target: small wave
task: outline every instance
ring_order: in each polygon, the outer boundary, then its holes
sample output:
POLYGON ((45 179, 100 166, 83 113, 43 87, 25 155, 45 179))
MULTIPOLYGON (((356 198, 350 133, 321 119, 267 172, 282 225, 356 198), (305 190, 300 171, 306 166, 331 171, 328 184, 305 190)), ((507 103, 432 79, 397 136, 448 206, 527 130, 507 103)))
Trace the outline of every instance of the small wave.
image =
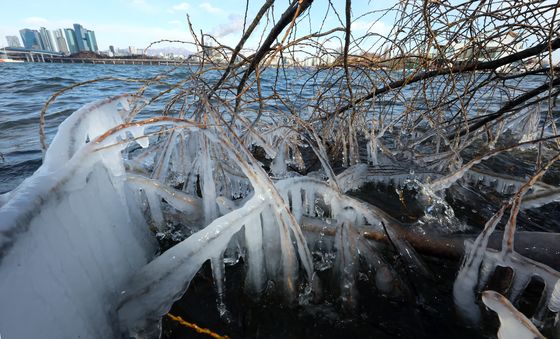
MULTIPOLYGON (((37 149, 28 149, 26 150, 19 150, 8 153, 3 154, 3 157, 6 158, 18 156, 30 155, 35 154, 40 154, 42 153, 41 150, 37 149)), ((2 163, 2 161, 0 161, 0 166, 2 163)))
POLYGON ((36 158, 24 161, 17 163, 8 163, 9 156, 4 155, 5 159, 4 161, 0 160, 0 194, 8 192, 12 190, 18 186, 24 179, 29 176, 39 168, 42 163, 41 157, 36 158))
POLYGON ((67 86, 65 85, 67 84, 61 84, 57 83, 56 85, 45 83, 38 83, 40 84, 31 85, 27 87, 22 87, 18 88, 13 91, 14 94, 36 94, 42 92, 53 92, 61 89, 67 86))
POLYGON ((55 77, 50 77, 41 79, 41 80, 49 82, 72 82, 76 81, 74 79, 57 76, 53 76, 55 77))
MULTIPOLYGON (((32 125, 38 126, 39 122, 39 110, 37 110, 37 114, 33 116, 28 115, 24 117, 17 119, 11 120, 4 122, 0 122, 0 129, 5 130, 3 129, 8 129, 23 126, 28 127, 32 125)), ((65 118, 75 111, 75 109, 65 109, 63 110, 49 112, 46 117, 47 123, 49 123, 49 120, 55 119, 60 120, 56 118, 62 117, 65 118)))
POLYGON ((12 120, 0 123, 0 129, 4 130, 16 127, 24 126, 27 127, 31 124, 38 124, 39 120, 38 115, 35 117, 24 117, 16 120, 12 120))

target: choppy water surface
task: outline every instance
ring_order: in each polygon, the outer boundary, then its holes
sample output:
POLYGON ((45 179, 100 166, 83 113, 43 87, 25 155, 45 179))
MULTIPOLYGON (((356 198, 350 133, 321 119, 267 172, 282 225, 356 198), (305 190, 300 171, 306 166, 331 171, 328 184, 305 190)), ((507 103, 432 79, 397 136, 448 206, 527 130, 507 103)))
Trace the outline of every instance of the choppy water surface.
MULTIPOLYGON (((186 78, 192 71, 188 66, 177 68, 165 66, 115 65, 63 64, 35 63, 2 63, 0 70, 0 193, 10 191, 40 166, 42 154, 39 139, 39 118, 42 107, 53 94, 66 87, 81 82, 104 77, 146 79, 165 73, 169 75, 169 82, 174 83, 186 78)), ((85 104, 100 99, 124 93, 134 93, 142 84, 119 81, 101 81, 72 89, 57 98, 55 102, 49 106, 46 117, 46 130, 47 140, 51 140, 55 133, 58 125, 73 112, 85 104)), ((156 114, 164 106, 166 96, 142 110, 141 117, 156 114)), ((274 77, 265 77, 262 82, 262 87, 265 92, 270 90, 271 86, 276 85, 274 77)), ((299 93, 304 97, 313 93, 316 85, 307 82, 305 91, 299 93)), ((144 94, 148 97, 156 93, 164 87, 151 86, 144 94)), ((286 93, 281 85, 278 89, 279 94, 286 93)), ((291 83, 292 88, 297 84, 291 83)))
MULTIPOLYGON (((39 115, 43 106, 50 97, 59 90, 77 83, 103 77, 128 78, 147 78, 170 72, 170 82, 176 82, 188 76, 191 70, 187 67, 175 68, 166 66, 116 65, 26 63, 2 63, 0 70, 0 193, 6 192, 16 187, 23 179, 31 174, 41 164, 41 150, 39 140, 39 115)), ((52 138, 58 125, 74 111, 89 102, 114 95, 135 92, 142 84, 118 81, 102 81, 71 90, 62 95, 49 107, 46 117, 46 129, 47 141, 52 138)), ((279 94, 296 102, 315 95, 318 87, 329 87, 329 80, 315 78, 308 82, 306 78, 297 77, 293 70, 289 69, 281 75, 289 77, 291 71, 295 79, 288 84, 280 82, 274 71, 262 78, 263 96, 268 94, 273 85, 279 94)), ((497 109, 507 94, 502 92, 481 94, 477 109, 489 111, 497 109)), ((378 108, 384 104, 391 105, 392 114, 399 115, 403 109, 401 102, 380 99, 378 108)), ((143 110, 142 115, 156 114, 163 106, 164 98, 143 110)), ((150 87, 145 95, 155 94, 158 88, 150 87)), ((519 85, 533 85, 531 79, 519 85)), ((405 88, 403 92, 405 96, 411 89, 405 88)), ((431 84, 432 88, 437 87, 437 80, 431 84)), ((368 91, 371 87, 367 87, 361 91, 368 91)), ((462 84, 458 83, 458 92, 462 84)), ((540 82, 537 77, 534 82, 540 82)), ((415 101, 412 95, 410 101, 415 101)), ((417 106, 422 109, 422 103, 417 106)))
MULTIPOLYGON (((0 151, 2 155, 0 162, 0 193, 11 190, 40 165, 42 156, 39 140, 39 114, 46 101, 59 90, 76 83, 101 77, 141 78, 154 76, 170 68, 162 66, 110 65, 94 65, 31 63, 2 63, 0 67, 0 151)), ((56 130, 57 126, 74 111, 89 102, 117 94, 134 91, 140 85, 115 81, 106 81, 83 87, 79 87, 59 97, 49 110, 46 119, 46 133, 50 141, 56 130)))

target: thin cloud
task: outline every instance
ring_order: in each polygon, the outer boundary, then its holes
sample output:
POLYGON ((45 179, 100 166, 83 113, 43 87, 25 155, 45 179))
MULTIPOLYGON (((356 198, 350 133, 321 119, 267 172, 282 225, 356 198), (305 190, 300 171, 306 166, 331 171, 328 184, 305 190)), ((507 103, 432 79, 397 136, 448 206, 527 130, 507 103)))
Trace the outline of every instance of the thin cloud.
POLYGON ((41 17, 28 17, 23 20, 24 23, 28 25, 35 26, 44 26, 49 25, 49 20, 46 19, 41 17))
POLYGON ((142 12, 155 13, 160 11, 160 8, 150 3, 146 0, 126 0, 126 1, 129 6, 134 8, 134 9, 142 11, 142 12))
POLYGON ((22 20, 23 24, 29 28, 36 29, 40 27, 45 27, 48 29, 52 29, 67 28, 72 27, 74 23, 80 23, 86 27, 92 29, 89 22, 68 20, 69 19, 61 20, 49 20, 44 18, 38 17, 29 17, 22 20))
POLYGON ((168 29, 157 27, 151 27, 143 25, 110 24, 108 25, 97 25, 94 29, 98 43, 101 49, 105 49, 109 45, 113 45, 120 48, 125 48, 129 46, 133 46, 137 48, 144 48, 151 43, 162 39, 186 41, 187 42, 193 42, 192 38, 186 28, 179 28, 179 27, 168 29))
POLYGON ((352 30, 364 32, 369 33, 376 33, 385 36, 390 32, 390 27, 381 21, 370 22, 362 21, 356 21, 351 24, 351 26, 352 30))
POLYGON ((199 4, 199 6, 200 8, 205 11, 212 14, 223 14, 224 12, 224 10, 220 8, 212 6, 210 3, 206 2, 199 4))
POLYGON ((186 2, 182 2, 172 7, 171 10, 173 12, 184 12, 190 9, 192 7, 186 2))
POLYGON ((233 33, 237 33, 242 31, 243 27, 243 16, 233 14, 228 16, 228 20, 227 22, 216 27, 212 31, 212 35, 217 38, 221 38, 233 33))

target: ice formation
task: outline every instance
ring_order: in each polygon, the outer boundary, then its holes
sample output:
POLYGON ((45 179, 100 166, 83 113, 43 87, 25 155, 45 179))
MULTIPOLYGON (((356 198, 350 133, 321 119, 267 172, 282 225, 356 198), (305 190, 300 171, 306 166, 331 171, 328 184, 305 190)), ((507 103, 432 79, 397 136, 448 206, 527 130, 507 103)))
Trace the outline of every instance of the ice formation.
MULTIPOLYGON (((224 215, 216 219, 206 227, 164 253, 147 265, 130 279, 130 283, 123 291, 123 298, 119 313, 123 330, 136 337, 150 337, 158 334, 160 318, 170 309, 173 302, 182 296, 188 287, 190 281, 203 263, 209 260, 213 263, 212 269, 221 273, 215 275, 217 290, 223 290, 223 269, 216 268, 214 264, 223 262, 223 256, 233 235, 244 229, 244 235, 248 269, 247 282, 251 290, 257 293, 263 289, 265 281, 270 280, 280 283, 289 299, 296 297, 299 266, 307 273, 305 279, 310 286, 317 288, 313 273, 313 267, 307 243, 298 224, 304 216, 318 218, 327 216, 338 221, 333 227, 339 225, 335 242, 341 275, 341 297, 345 305, 355 305, 355 277, 357 269, 348 271, 349 267, 357 266, 358 253, 373 253, 364 243, 363 236, 358 240, 352 225, 368 225, 372 229, 380 230, 382 221, 386 220, 391 233, 402 252, 408 254, 411 260, 417 260, 414 250, 395 234, 387 217, 379 210, 346 196, 326 182, 318 179, 303 176, 284 179, 273 184, 259 166, 250 165, 252 161, 238 163, 245 174, 251 181, 254 191, 249 199, 240 206, 236 206, 224 197, 219 199, 224 215)), ((235 160, 244 158, 226 140, 218 136, 208 137, 224 148, 235 160)), ((392 276, 377 255, 370 255, 367 259, 375 269, 384 267, 386 276, 392 276)), ((391 289, 386 286, 379 286, 383 290, 391 289)))
POLYGON ((511 121, 505 126, 505 130, 511 130, 515 135, 520 136, 519 142, 524 142, 537 139, 540 131, 540 127, 541 113, 540 105, 536 105, 533 107, 529 107, 521 110, 516 114, 516 118, 511 121))
POLYGON ((501 220, 506 206, 502 207, 487 223, 483 230, 474 242, 465 241, 466 254, 461 268, 454 283, 453 292, 454 299, 457 309, 462 317, 471 324, 478 324, 480 320, 480 312, 476 302, 476 293, 485 287, 497 267, 510 268, 514 271, 512 283, 509 289, 508 298, 513 301, 517 300, 535 276, 544 282, 544 287, 533 320, 537 322, 542 322, 548 309, 554 312, 557 298, 554 294, 554 289, 560 278, 560 273, 541 263, 525 257, 514 251, 513 241, 517 209, 520 203, 520 196, 513 204, 511 213, 503 237, 501 250, 497 251, 488 248, 488 241, 497 224, 501 220))
POLYGON ((113 138, 97 138, 121 120, 106 117, 118 114, 116 107, 122 103, 126 110, 126 97, 117 97, 87 105, 70 118, 60 128, 45 156, 45 162, 35 174, 10 193, 8 200, 0 209, 0 333, 7 338, 108 338, 118 336, 118 324, 116 320, 116 304, 121 286, 130 275, 148 262, 156 248, 140 211, 128 198, 127 189, 120 177, 124 169, 119 145, 113 146, 106 152, 98 152, 99 148, 114 144, 113 138))
MULTIPOLYGON (((245 280, 248 293, 256 299, 273 281, 289 302, 294 302, 302 289, 311 297, 320 294, 322 285, 315 271, 330 268, 343 309, 351 313, 358 304, 357 280, 364 267, 373 277, 372 282, 381 294, 394 293, 400 279, 379 245, 364 238, 366 232, 382 233, 408 268, 429 277, 428 270, 400 230, 400 224, 380 209, 346 194, 368 183, 410 187, 431 200, 428 209, 440 203, 446 217, 454 217, 453 210, 436 192, 445 190, 461 178, 468 182, 495 184, 497 191, 506 193, 523 185, 522 181, 477 170, 472 167, 490 156, 476 158, 462 167, 457 159, 454 171, 442 172, 444 166, 433 165, 443 159, 455 159, 452 153, 429 155, 414 163, 410 153, 410 166, 404 166, 389 152, 378 153, 384 146, 381 139, 388 128, 371 134, 367 148, 370 165, 360 163, 356 130, 350 133, 343 146, 345 170, 336 176, 331 166, 325 144, 312 127, 305 127, 305 133, 277 124, 255 125, 240 117, 231 127, 211 111, 194 119, 163 117, 134 121, 129 105, 132 95, 123 95, 88 104, 73 114, 61 125, 48 150, 41 168, 14 191, 0 197, 0 330, 6 337, 72 337, 97 338, 125 336, 148 338, 159 337, 161 318, 185 292, 194 276, 206 261, 211 263, 220 312, 227 314, 223 300, 226 261, 230 255, 243 256, 247 274, 245 280), (154 234, 161 234, 174 222, 187 230, 180 242, 158 255, 154 234), (301 151, 308 146, 320 164, 320 170, 302 175, 305 165, 301 151), (301 228, 302 223, 318 225, 321 234, 326 232, 334 238, 328 246, 301 228), (260 147, 269 161, 270 172, 250 151, 251 147, 260 147), (325 246, 332 258, 320 264, 313 261, 312 251, 323 251, 325 246), (24 317, 35 326, 22 326, 20 320, 24 317)), ((480 318, 475 296, 497 266, 511 267, 517 272, 510 299, 514 300, 534 276, 540 277, 546 284, 540 308, 558 312, 559 274, 548 267, 521 256, 508 247, 501 251, 489 250, 486 243, 503 214, 503 209, 489 221, 475 243, 467 243, 468 253, 454 286, 454 296, 459 311, 474 324, 480 318)), ((523 201, 528 208, 557 200, 557 188, 538 182, 523 201)))
POLYGON ((500 322, 500 327, 497 336, 500 339, 543 339, 545 338, 531 322, 509 302, 510 301, 500 294, 494 291, 487 290, 487 291, 482 292, 482 300, 486 306, 498 314, 500 322))

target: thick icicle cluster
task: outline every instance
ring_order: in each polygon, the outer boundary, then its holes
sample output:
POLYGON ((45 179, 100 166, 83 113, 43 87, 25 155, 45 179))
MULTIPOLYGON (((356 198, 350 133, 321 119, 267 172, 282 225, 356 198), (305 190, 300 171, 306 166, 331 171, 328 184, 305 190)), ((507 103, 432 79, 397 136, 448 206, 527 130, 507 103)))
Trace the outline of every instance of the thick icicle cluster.
MULTIPOLYGON (((340 180, 346 189, 358 188, 359 184, 349 184, 362 176, 367 167, 356 165, 329 181, 295 173, 287 174, 286 163, 292 161, 287 158, 286 143, 271 139, 279 147, 271 164, 271 176, 288 176, 273 182, 261 165, 236 136, 219 130, 218 121, 214 125, 198 129, 182 128, 180 124, 173 127, 173 131, 158 142, 166 146, 162 149, 155 145, 138 153, 159 151, 169 164, 162 172, 156 161, 152 171, 160 178, 160 182, 139 175, 128 174, 128 179, 141 194, 157 198, 146 198, 150 217, 159 228, 163 220, 163 206, 169 205, 179 212, 191 211, 193 204, 201 204, 205 227, 199 227, 195 233, 159 256, 131 278, 129 285, 125 287, 119 313, 123 331, 137 337, 150 337, 158 334, 160 319, 185 292, 191 280, 204 262, 211 261, 218 297, 223 293, 224 257, 234 244, 230 241, 235 234, 242 232, 241 244, 247 269, 246 284, 256 297, 264 290, 267 281, 272 281, 281 286, 288 300, 294 300, 302 283, 310 287, 312 293, 321 287, 315 275, 310 249, 301 227, 303 219, 328 220, 323 226, 336 233, 334 247, 338 258, 335 270, 341 281, 340 296, 345 305, 355 307, 355 286, 360 255, 365 259, 372 271, 379 271, 380 290, 391 291, 391 280, 397 276, 376 251, 356 229, 364 228, 381 232, 383 222, 400 250, 408 255, 415 265, 420 265, 413 249, 391 229, 395 221, 376 208, 346 196, 336 182, 340 180), (171 183, 183 190, 173 194, 171 183), (177 196, 182 196, 184 207, 177 203, 177 196), (300 271, 306 272, 304 276, 298 276, 300 271)), ((263 138, 254 143, 266 150, 274 148, 263 138)), ((148 158, 142 154, 135 154, 131 160, 148 158)))
POLYGON ((391 230, 392 220, 379 210, 346 196, 338 185, 339 180, 347 190, 359 187, 366 166, 357 165, 329 181, 312 177, 305 177, 287 170, 287 164, 303 167, 303 160, 298 146, 301 141, 290 129, 271 129, 262 133, 248 132, 239 140, 234 131, 225 131, 215 119, 212 125, 165 117, 132 122, 128 111, 130 96, 119 96, 86 105, 68 118, 61 126, 46 154, 43 166, 17 189, 2 197, 0 292, 3 302, 0 323, 1 333, 11 337, 38 337, 45 333, 52 337, 115 337, 123 334, 144 337, 158 336, 160 319, 186 290, 191 280, 204 262, 211 261, 219 299, 224 292, 224 256, 243 255, 247 268, 246 286, 256 297, 264 290, 268 280, 276 282, 288 300, 295 300, 303 283, 313 292, 319 289, 309 245, 300 225, 304 218, 318 220, 336 232, 334 248, 338 258, 334 271, 340 277, 340 294, 344 304, 352 307, 356 304, 355 283, 360 255, 364 257, 373 271, 379 270, 379 289, 388 291, 396 275, 377 252, 357 230, 366 227, 379 231, 383 220, 401 248, 409 253, 415 252, 391 230), (156 249, 153 233, 163 232, 170 222, 181 224, 190 236, 157 257, 151 258, 156 249), (247 149, 252 144, 261 147, 272 160, 270 176, 247 149), (22 317, 33 322, 34 326, 21 326, 22 317), (150 130, 158 130, 158 137, 150 136, 150 130), (271 177, 284 178, 273 183, 271 177))
MULTIPOLYGON (((515 201, 513 205, 509 221, 503 236, 502 247, 500 251, 493 250, 488 247, 488 242, 498 223, 502 218, 505 208, 503 207, 488 221, 483 230, 473 243, 469 240, 465 241, 466 255, 461 268, 455 281, 453 291, 455 303, 460 315, 470 324, 478 325, 480 321, 480 311, 476 303, 476 294, 484 288, 498 267, 511 268, 513 275, 507 297, 513 302, 518 300, 533 278, 538 278, 545 284, 532 320, 539 324, 543 324, 544 319, 549 311, 558 313, 558 297, 556 289, 560 281, 560 273, 548 266, 525 257, 515 251, 513 244, 516 217, 515 213, 516 205, 520 201, 515 201)), ((503 314, 496 309, 489 306, 499 314, 501 319, 503 314)), ((491 301, 497 298, 486 295, 491 301)))

